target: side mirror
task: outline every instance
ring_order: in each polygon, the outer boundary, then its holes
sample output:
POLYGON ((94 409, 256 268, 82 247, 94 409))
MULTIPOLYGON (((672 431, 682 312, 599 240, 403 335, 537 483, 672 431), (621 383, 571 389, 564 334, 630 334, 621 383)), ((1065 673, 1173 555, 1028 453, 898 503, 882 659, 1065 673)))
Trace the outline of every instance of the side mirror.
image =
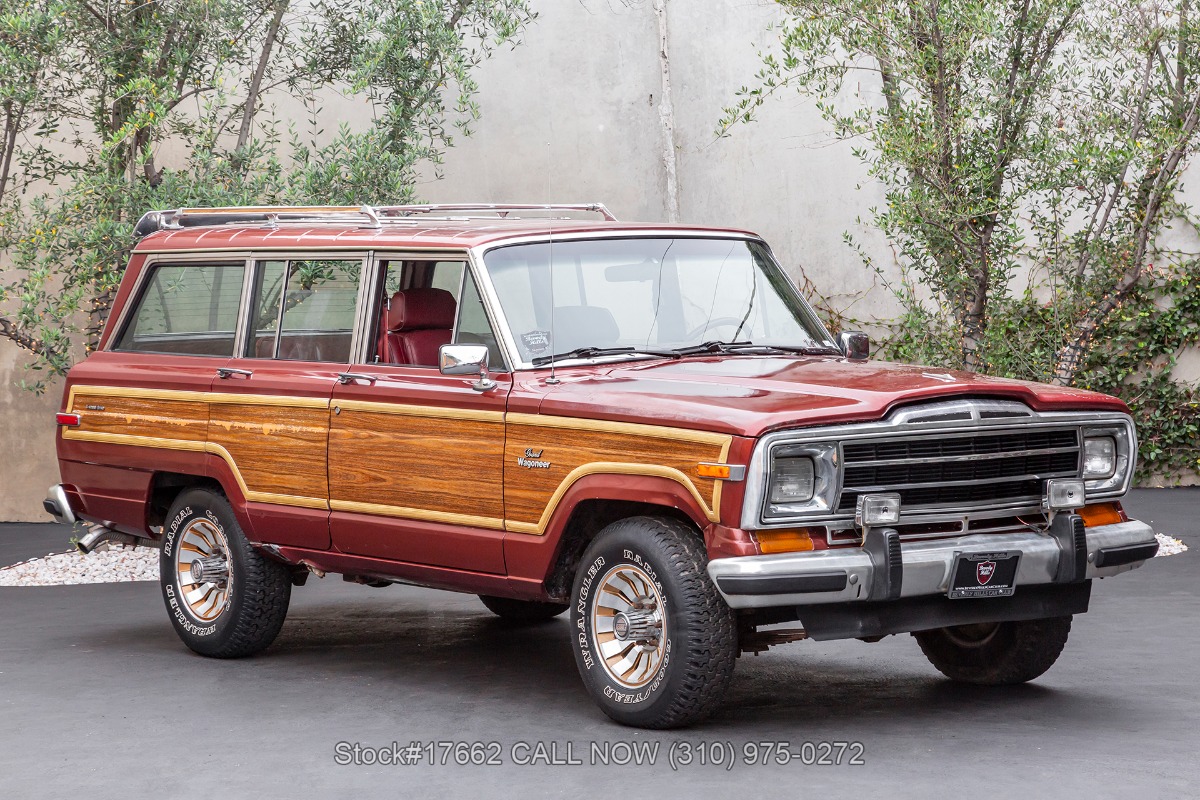
POLYGON ((869 357, 870 349, 870 340, 866 333, 855 331, 841 332, 838 337, 839 346, 847 359, 856 361, 865 360, 869 357))
POLYGON ((474 344, 449 344, 439 347, 439 362, 441 375, 477 375, 479 380, 474 383, 472 388, 482 393, 498 385, 488 377, 488 349, 486 345, 474 344))

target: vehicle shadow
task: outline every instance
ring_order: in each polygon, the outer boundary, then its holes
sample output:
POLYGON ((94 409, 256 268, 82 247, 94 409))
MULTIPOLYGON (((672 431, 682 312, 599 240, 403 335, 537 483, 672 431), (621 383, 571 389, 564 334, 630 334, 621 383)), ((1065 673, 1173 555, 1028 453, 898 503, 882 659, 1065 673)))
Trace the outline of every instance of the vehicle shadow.
MULTIPOLYGON (((265 688, 287 685, 296 689, 323 680, 321 694, 344 692, 385 709, 401 709, 406 698, 419 697, 450 708, 486 702, 490 717, 528 716, 535 707, 540 719, 582 731, 598 724, 598 735, 610 724, 588 699, 577 675, 566 616, 531 625, 513 625, 472 607, 473 597, 448 606, 409 602, 329 601, 294 608, 275 644, 256 658, 220 662, 191 655, 173 635, 167 622, 91 630, 89 646, 106 650, 136 643, 141 655, 168 662, 174 671, 191 670, 258 682, 265 688)), ((860 643, 796 643, 773 649, 763 657, 741 656, 726 700, 711 720, 693 732, 755 736, 767 726, 777 733, 850 739, 889 731, 901 735, 919 725, 1001 718, 1015 724, 1050 719, 1063 726, 1093 726, 1123 709, 1114 707, 1114 699, 1082 686, 1061 689, 1035 683, 1011 687, 978 687, 955 684, 942 678, 902 636, 890 647, 876 645, 878 657, 860 643)))

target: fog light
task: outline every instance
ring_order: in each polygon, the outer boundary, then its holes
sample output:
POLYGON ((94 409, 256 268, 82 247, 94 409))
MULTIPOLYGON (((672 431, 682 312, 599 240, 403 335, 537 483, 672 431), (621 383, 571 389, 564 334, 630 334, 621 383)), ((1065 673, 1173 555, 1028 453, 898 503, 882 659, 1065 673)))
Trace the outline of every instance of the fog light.
POLYGON ((1046 481, 1045 488, 1045 496, 1043 502, 1046 509, 1053 511, 1073 510, 1081 507, 1086 503, 1084 481, 1075 479, 1051 479, 1046 481))
POLYGON ((1107 436, 1084 438, 1084 478, 1107 478, 1114 474, 1116 466, 1116 441, 1111 437, 1107 436))
POLYGON ((771 484, 769 498, 771 503, 780 504, 809 501, 814 495, 814 465, 812 459, 804 457, 775 458, 771 476, 771 484))
POLYGON ((884 525, 893 525, 899 523, 901 499, 899 494, 872 494, 860 495, 857 499, 855 522, 860 527, 872 527, 884 525))

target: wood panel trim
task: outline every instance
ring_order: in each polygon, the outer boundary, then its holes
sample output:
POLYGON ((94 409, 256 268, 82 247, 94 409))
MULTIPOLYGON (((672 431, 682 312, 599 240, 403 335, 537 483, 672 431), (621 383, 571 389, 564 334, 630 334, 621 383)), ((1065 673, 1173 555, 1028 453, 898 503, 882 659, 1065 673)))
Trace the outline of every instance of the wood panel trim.
POLYGON ((215 392, 208 392, 127 387, 76 385, 71 387, 68 399, 68 411, 73 411, 77 394, 112 397, 221 404, 280 406, 315 409, 328 409, 331 402, 327 399, 314 397, 215 392))
POLYGON ((337 400, 333 403, 344 411, 352 411, 455 420, 504 423, 504 412, 468 409, 461 410, 443 407, 410 405, 377 401, 345 400, 337 400))
POLYGON ((387 505, 337 500, 332 500, 330 504, 331 510, 396 517, 406 519, 452 524, 496 530, 505 530, 505 523, 502 519, 387 505))
POLYGON ((326 499, 254 491, 249 489, 231 454, 221 445, 209 442, 171 439, 101 432, 80 431, 65 429, 61 432, 64 439, 160 449, 168 449, 210 453, 221 457, 229 467, 247 501, 268 503, 309 508, 329 510, 326 499))
MULTIPOLYGON (((694 499, 710 521, 718 522, 723 481, 715 479, 711 505, 705 500, 692 478, 680 470, 662 465, 615 462, 592 462, 575 467, 557 486, 536 523, 379 504, 352 502, 254 491, 249 489, 234 459, 226 448, 214 442, 181 440, 114 433, 81 431, 65 428, 61 431, 64 439, 156 448, 208 452, 225 460, 247 501, 379 515, 539 535, 543 535, 566 492, 581 478, 595 474, 638 475, 666 478, 680 484, 694 499)), ((730 435, 661 426, 566 417, 478 410, 463 410, 368 401, 348 400, 336 403, 347 410, 447 419, 505 423, 516 425, 590 431, 720 445, 719 463, 726 463, 732 440, 730 435)), ((72 385, 66 409, 74 412, 76 394, 163 400, 328 409, 332 401, 320 398, 103 386, 72 385)))
POLYGON ((722 446, 721 460, 725 459, 732 439, 730 435, 680 428, 637 423, 630 423, 580 418, 521 413, 508 413, 505 420, 512 424, 534 427, 544 427, 613 433, 700 443, 722 446))

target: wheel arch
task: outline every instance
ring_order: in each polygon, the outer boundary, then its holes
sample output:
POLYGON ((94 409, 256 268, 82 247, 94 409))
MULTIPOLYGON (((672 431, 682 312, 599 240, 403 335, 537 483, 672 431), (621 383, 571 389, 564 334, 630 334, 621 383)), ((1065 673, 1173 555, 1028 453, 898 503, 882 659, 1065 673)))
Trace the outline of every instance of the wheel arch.
POLYGON ((201 474, 160 470, 152 474, 146 502, 146 529, 152 532, 166 524, 167 513, 180 494, 191 489, 204 489, 221 495, 229 501, 239 525, 245 530, 250 531, 249 521, 244 505, 244 499, 235 483, 232 487, 213 474, 201 474))
POLYGON ((700 508, 688 490, 678 482, 665 477, 617 475, 600 473, 587 476, 575 482, 563 497, 541 537, 509 535, 506 539, 505 555, 511 577, 536 579, 546 597, 558 601, 568 598, 575 570, 585 549, 601 530, 620 519, 641 516, 669 517, 683 522, 695 531, 697 538, 703 541, 703 530, 711 521, 705 509, 700 508))

